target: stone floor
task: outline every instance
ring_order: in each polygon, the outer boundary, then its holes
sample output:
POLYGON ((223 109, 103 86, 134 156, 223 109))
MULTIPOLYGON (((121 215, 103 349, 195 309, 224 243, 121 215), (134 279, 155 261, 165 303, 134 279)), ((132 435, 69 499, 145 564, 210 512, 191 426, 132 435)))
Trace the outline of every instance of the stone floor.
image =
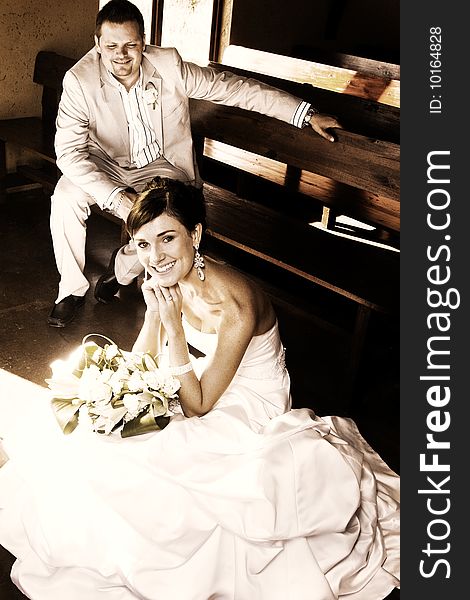
MULTIPOLYGON (((138 332, 144 313, 144 305, 137 285, 126 288, 113 304, 106 306, 96 302, 90 289, 85 304, 74 322, 64 329, 49 328, 46 321, 55 297, 58 279, 53 256, 48 223, 49 198, 40 190, 11 193, 0 201, 1 216, 0 223, 0 375, 3 370, 43 386, 50 373, 49 366, 52 361, 67 354, 80 343, 84 335, 91 333, 103 333, 124 348, 130 348, 138 332)), ((287 363, 291 375, 294 407, 308 406, 321 415, 336 414, 352 416, 366 438, 394 470, 399 471, 399 387, 397 322, 385 319, 373 321, 352 404, 341 395, 341 384, 349 352, 348 337, 336 326, 326 326, 315 314, 281 299, 281 295, 273 294, 273 303, 278 313, 281 332, 287 351, 287 363)), ((93 213, 89 220, 86 273, 92 285, 107 265, 112 250, 119 245, 120 229, 113 223, 93 213)), ((13 558, 0 547, 0 600, 12 600, 25 597, 11 584, 9 576, 13 558)), ((398 598, 400 593, 396 590, 389 598, 398 598)), ((266 290, 272 291, 272 280, 266 290)), ((259 279, 264 274, 257 272, 259 279)))

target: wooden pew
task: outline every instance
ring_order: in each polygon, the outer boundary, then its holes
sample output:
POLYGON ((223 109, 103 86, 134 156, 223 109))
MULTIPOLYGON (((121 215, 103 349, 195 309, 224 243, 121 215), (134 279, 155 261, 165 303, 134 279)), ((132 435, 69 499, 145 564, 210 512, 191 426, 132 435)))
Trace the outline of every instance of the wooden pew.
POLYGON ((62 89, 62 82, 65 72, 77 61, 52 52, 40 51, 36 58, 33 75, 33 81, 42 87, 41 117, 28 117, 0 120, 0 184, 4 192, 8 185, 5 157, 7 144, 17 148, 27 150, 39 165, 36 169, 27 164, 17 166, 17 173, 32 181, 39 183, 49 190, 53 189, 57 181, 59 174, 56 168, 54 147, 55 125, 58 105, 62 89))
MULTIPOLYGON (((344 213, 378 228, 378 239, 386 231, 391 244, 399 248, 400 214, 399 187, 399 66, 347 55, 335 54, 329 57, 334 66, 271 54, 266 52, 229 45, 224 54, 224 65, 212 64, 217 69, 227 69, 245 76, 250 76, 310 101, 322 112, 337 116, 345 130, 336 136, 350 148, 356 143, 354 155, 350 152, 323 150, 320 145, 304 147, 310 153, 311 163, 306 162, 302 170, 286 161, 271 161, 276 155, 261 148, 261 155, 240 150, 238 140, 231 149, 221 142, 223 134, 206 143, 206 156, 278 183, 284 178, 283 184, 323 204, 323 224, 333 229, 336 216, 344 213), (242 68, 245 64, 250 64, 250 72, 242 68)), ((303 147, 297 146, 300 153, 303 147)))
MULTIPOLYGON (((316 201, 332 208, 337 212, 344 211, 351 216, 398 233, 400 209, 399 194, 399 146, 395 143, 345 130, 334 130, 337 141, 333 144, 322 139, 310 130, 298 130, 286 123, 276 122, 259 114, 202 101, 191 101, 191 116, 195 135, 204 135, 207 140, 204 152, 206 156, 260 176, 269 180, 279 182, 283 176, 287 181, 282 183, 294 191, 302 191, 316 201)), ((343 112, 338 112, 340 120, 343 112)))
MULTIPOLYGON (((253 76, 313 102, 321 111, 335 114, 345 128, 336 132, 337 141, 332 145, 309 130, 302 130, 256 113, 196 100, 190 102, 192 128, 203 178, 210 165, 230 166, 242 175, 253 174, 286 192, 289 204, 281 211, 265 202, 247 200, 225 185, 208 180, 204 187, 208 210, 209 235, 223 244, 252 255, 352 303, 356 309, 345 389, 351 391, 358 370, 371 312, 396 313, 398 309, 399 279, 399 254, 397 250, 356 240, 299 220, 290 206, 290 196, 301 194, 314 204, 365 221, 393 235, 396 247, 399 233, 399 181, 398 108, 349 94, 342 94, 334 91, 315 89, 311 86, 230 67, 234 71, 253 76)), ((27 150, 42 161, 38 169, 27 165, 18 166, 17 172, 52 191, 58 177, 53 146, 56 113, 64 74, 76 61, 50 52, 41 52, 37 55, 33 80, 43 87, 42 116, 0 121, 0 185, 6 186, 5 145, 10 144, 27 150)))
POLYGON ((230 45, 224 50, 222 62, 232 68, 242 67, 250 64, 250 70, 257 73, 274 76, 289 81, 309 84, 317 88, 354 96, 389 106, 400 107, 400 70, 399 65, 338 53, 316 50, 317 61, 288 57, 258 50, 234 45, 230 45))

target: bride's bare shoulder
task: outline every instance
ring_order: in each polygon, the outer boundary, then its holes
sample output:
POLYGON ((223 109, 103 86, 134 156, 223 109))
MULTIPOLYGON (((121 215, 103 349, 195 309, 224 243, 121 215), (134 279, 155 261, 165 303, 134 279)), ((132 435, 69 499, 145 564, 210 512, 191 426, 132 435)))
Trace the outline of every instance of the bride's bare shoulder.
POLYGON ((252 294, 256 295, 262 293, 262 292, 258 285, 246 275, 227 263, 211 259, 211 269, 216 279, 218 288, 227 292, 236 291, 236 297, 239 297, 243 291, 248 299, 252 294))
POLYGON ((223 297, 226 317, 229 313, 232 318, 240 320, 253 319, 256 334, 263 333, 265 329, 269 329, 275 320, 275 316, 269 299, 259 285, 245 274, 239 271, 235 268, 227 264, 215 261, 210 261, 213 263, 214 273, 217 283, 218 291, 223 297))

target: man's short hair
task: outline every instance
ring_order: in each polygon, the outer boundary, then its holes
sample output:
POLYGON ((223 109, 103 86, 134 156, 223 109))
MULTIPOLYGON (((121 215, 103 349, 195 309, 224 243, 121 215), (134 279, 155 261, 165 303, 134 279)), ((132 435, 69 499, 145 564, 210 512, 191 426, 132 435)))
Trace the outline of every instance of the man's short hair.
POLYGON ((135 22, 138 26, 140 36, 144 39, 144 20, 142 14, 135 4, 127 0, 111 0, 105 4, 97 14, 95 26, 95 34, 98 39, 101 35, 101 27, 104 22, 108 22, 116 24, 121 24, 127 22, 135 22))

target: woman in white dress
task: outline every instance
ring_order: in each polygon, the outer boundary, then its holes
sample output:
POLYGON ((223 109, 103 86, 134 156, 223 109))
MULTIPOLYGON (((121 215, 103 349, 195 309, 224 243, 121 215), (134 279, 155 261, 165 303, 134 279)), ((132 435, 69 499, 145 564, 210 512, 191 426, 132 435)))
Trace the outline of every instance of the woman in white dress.
POLYGON ((176 600, 382 600, 399 584, 399 479, 361 437, 352 420, 335 417, 320 418, 308 409, 291 410, 290 383, 274 310, 261 290, 236 270, 199 254, 205 221, 202 193, 177 181, 158 179, 140 196, 129 216, 128 227, 148 276, 142 287, 147 307, 144 324, 132 350, 164 355, 181 385, 179 397, 182 410, 162 431, 124 439, 94 435, 49 436, 47 445, 39 428, 22 429, 23 440, 5 435, 10 460, 0 469, 0 541, 16 558, 11 578, 27 597, 36 600, 126 600, 131 599, 176 600), (24 437, 36 438, 34 453, 25 450, 24 437), (197 349, 198 359, 188 351, 197 349))

